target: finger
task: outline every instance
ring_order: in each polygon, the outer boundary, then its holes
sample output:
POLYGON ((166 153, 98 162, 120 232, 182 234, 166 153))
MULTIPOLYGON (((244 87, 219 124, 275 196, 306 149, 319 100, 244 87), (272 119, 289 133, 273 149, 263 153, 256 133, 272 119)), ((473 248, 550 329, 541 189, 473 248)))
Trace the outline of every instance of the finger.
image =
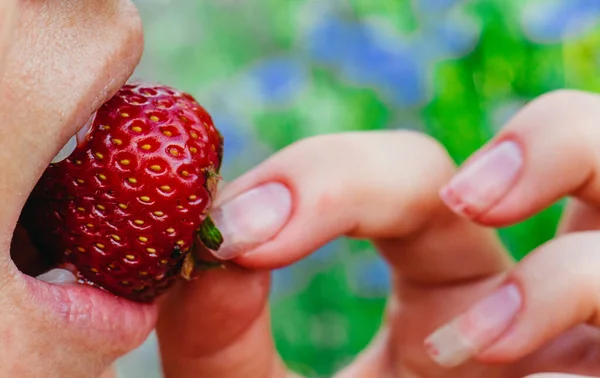
POLYGON ((236 377, 285 377, 285 370, 276 352, 271 336, 267 298, 269 290, 269 273, 264 271, 251 271, 229 264, 225 269, 217 269, 201 273, 197 281, 180 285, 174 289, 162 303, 157 330, 165 376, 181 378, 192 377, 196 378, 207 377, 231 378, 236 377))
POLYGON ((600 176, 598 172, 600 157, 600 129, 596 126, 600 118, 600 96, 574 91, 558 91, 538 98, 527 106, 513 118, 493 140, 473 156, 441 192, 442 199, 455 211, 486 225, 501 226, 518 222, 536 213, 564 196, 573 195, 586 202, 595 205, 600 205, 600 176))
POLYGON ((0 2, 0 84, 4 75, 5 62, 9 52, 13 35, 13 29, 16 22, 17 0, 8 0, 0 2))
MULTIPOLYGON (((433 333, 425 342, 434 360, 445 366, 456 366, 475 356, 481 361, 491 363, 502 363, 513 362, 529 355, 560 335, 582 323, 588 323, 596 327, 600 327, 600 299, 598 292, 600 277, 597 273, 600 266, 600 260, 597 251, 600 246, 600 234, 592 232, 567 235, 548 243, 529 255, 509 273, 503 285, 459 316, 433 333)), ((588 343, 584 351, 573 348, 563 348, 562 355, 574 357, 569 365, 570 371, 597 368, 597 359, 593 357, 600 349, 596 339, 595 343, 588 343)))
POLYGON ((564 234, 574 232, 596 230, 600 229, 600 213, 597 208, 582 201, 577 199, 571 199, 565 208, 557 232, 559 234, 564 234))
POLYGON ((304 140, 284 150, 225 188, 213 212, 215 222, 224 234, 225 245, 215 254, 221 258, 233 259, 240 265, 256 268, 273 268, 293 263, 334 239, 343 236, 374 239, 398 273, 409 279, 424 281, 438 281, 461 279, 492 273, 506 268, 510 262, 493 233, 456 216, 444 207, 437 194, 443 182, 453 174, 454 167, 446 152, 440 145, 423 135, 411 132, 371 132, 327 135, 304 140))

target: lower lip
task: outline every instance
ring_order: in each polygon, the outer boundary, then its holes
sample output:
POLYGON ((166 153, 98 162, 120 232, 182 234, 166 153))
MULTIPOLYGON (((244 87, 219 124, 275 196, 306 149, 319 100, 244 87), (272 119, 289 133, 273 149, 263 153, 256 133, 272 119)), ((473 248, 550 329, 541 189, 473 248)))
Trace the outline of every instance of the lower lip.
POLYGON ((40 304, 58 319, 64 326, 80 328, 84 332, 90 333, 90 338, 110 341, 116 339, 141 343, 153 329, 157 319, 158 312, 156 304, 141 304, 117 297, 109 293, 90 286, 77 284, 65 285, 53 285, 22 274, 25 279, 28 289, 36 303, 40 304))

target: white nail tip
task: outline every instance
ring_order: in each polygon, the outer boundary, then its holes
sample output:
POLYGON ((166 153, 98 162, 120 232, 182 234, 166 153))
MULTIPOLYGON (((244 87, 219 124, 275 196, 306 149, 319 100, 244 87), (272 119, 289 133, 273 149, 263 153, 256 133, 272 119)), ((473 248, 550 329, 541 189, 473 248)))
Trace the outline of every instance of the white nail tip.
POLYGON ((430 357, 439 365, 445 367, 450 368, 458 366, 467 361, 477 354, 476 348, 462 336, 453 322, 438 329, 425 340, 425 348, 430 357))
POLYGON ((68 158, 73 152, 76 149, 77 145, 77 141, 76 136, 72 136, 55 157, 53 158, 51 163, 54 164, 58 163, 68 158))
POLYGON ((41 281, 54 284, 72 284, 77 282, 75 275, 71 272, 67 270, 63 269, 53 269, 35 278, 41 281))

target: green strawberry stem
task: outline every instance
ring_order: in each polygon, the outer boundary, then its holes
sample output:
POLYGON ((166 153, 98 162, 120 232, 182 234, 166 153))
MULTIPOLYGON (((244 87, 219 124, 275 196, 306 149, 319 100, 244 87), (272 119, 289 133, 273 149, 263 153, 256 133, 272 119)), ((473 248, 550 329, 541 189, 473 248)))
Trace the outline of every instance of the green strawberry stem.
POLYGON ((212 261, 209 250, 218 250, 223 242, 223 238, 221 233, 216 226, 210 216, 207 216, 197 233, 197 236, 201 243, 195 243, 193 250, 185 256, 181 271, 181 275, 185 280, 190 281, 195 277, 193 273, 199 270, 205 271, 219 268, 224 269, 225 267, 223 263, 219 261, 212 261))
POLYGON ((214 251, 218 250, 223 242, 223 237, 221 233, 214 223, 210 216, 207 216, 203 223, 198 232, 198 236, 206 248, 214 251))

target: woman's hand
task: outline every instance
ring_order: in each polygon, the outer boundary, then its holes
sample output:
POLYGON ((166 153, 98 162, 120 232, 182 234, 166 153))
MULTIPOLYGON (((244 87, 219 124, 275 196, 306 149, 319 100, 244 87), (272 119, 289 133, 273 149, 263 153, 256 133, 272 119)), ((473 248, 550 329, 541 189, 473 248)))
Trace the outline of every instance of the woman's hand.
POLYGON ((372 239, 393 270, 393 287, 385 317, 385 324, 369 347, 337 377, 520 377, 540 372, 567 372, 579 374, 600 374, 600 333, 598 329, 600 255, 594 254, 600 239, 595 232, 575 233, 600 226, 596 205, 600 202, 600 184, 595 173, 600 160, 600 133, 596 124, 600 118, 600 98, 586 94, 562 92, 542 97, 524 109, 492 143, 501 147, 478 162, 472 161, 453 179, 454 167, 442 147, 425 136, 409 132, 379 132, 330 135, 304 140, 286 149, 224 188, 214 215, 228 243, 216 254, 232 261, 227 269, 204 272, 196 283, 179 285, 162 303, 158 330, 164 367, 168 377, 285 377, 288 373, 274 348, 270 333, 267 300, 270 269, 294 263, 334 238, 345 236, 372 239), (570 206, 560 230, 563 235, 534 251, 517 265, 503 248, 493 230, 476 224, 499 226, 520 221, 569 193, 581 198, 570 206), (513 140, 516 144, 498 144, 504 140, 513 140))
POLYGON ((521 305, 510 322, 496 325, 494 332, 498 337, 477 346, 476 356, 483 361, 496 362, 515 361, 537 350, 545 344, 558 338, 554 352, 558 356, 570 352, 576 353, 568 364, 555 366, 555 371, 570 371, 596 375, 600 374, 600 297, 600 256, 597 251, 600 244, 600 211, 600 126, 600 99, 598 95, 575 91, 558 91, 539 98, 516 115, 502 131, 470 160, 463 169, 441 192, 443 200, 456 212, 482 225, 496 227, 517 223, 538 212, 550 204, 566 196, 574 197, 567 207, 558 231, 558 237, 539 248, 508 273, 504 281, 518 288, 521 305), (587 344, 574 335, 586 336, 587 344))
MULTIPOLYGON (((446 369, 436 364, 427 353, 423 342, 431 332, 479 298, 492 291, 502 281, 502 275, 513 264, 493 232, 454 214, 446 208, 438 196, 439 188, 453 176, 454 167, 446 153, 436 142, 422 135, 410 132, 374 132, 322 136, 302 141, 284 150, 239 179, 225 187, 213 216, 228 242, 218 254, 234 261, 227 269, 204 272, 198 281, 177 287, 161 305, 158 330, 164 367, 168 377, 284 377, 287 373, 274 348, 271 338, 267 302, 269 269, 287 265, 302 258, 333 239, 343 235, 373 240, 391 266, 394 274, 393 293, 390 298, 385 325, 371 345, 351 366, 338 374, 342 377, 423 377, 448 376, 446 369)), ((452 371, 457 377, 479 376, 485 365, 471 363, 452 371)), ((489 368, 490 374, 502 377, 500 368, 489 368)))
POLYGON ((86 122, 92 113, 126 81, 139 60, 143 45, 140 19, 131 2, 118 0, 59 1, 34 0, 6 0, 0 2, 0 215, 0 341, 2 348, 0 355, 0 377, 96 377, 118 357, 134 348, 143 341, 155 323, 156 309, 151 306, 142 306, 115 299, 101 291, 77 285, 67 285, 57 277, 43 277, 56 283, 52 285, 22 274, 18 269, 35 277, 43 267, 35 251, 28 248, 27 238, 18 229, 13 240, 13 233, 24 202, 40 175, 60 149, 86 122))

